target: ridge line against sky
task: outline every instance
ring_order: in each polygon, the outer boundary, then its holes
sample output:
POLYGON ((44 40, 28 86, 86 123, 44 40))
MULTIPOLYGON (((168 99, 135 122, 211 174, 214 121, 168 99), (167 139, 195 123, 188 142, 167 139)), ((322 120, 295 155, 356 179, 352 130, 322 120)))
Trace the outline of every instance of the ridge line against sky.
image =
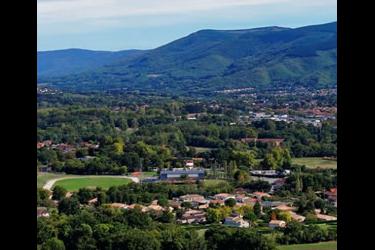
POLYGON ((129 0, 37 0, 38 6, 37 20, 38 24, 38 51, 53 50, 71 48, 81 48, 85 49, 115 51, 129 49, 152 49, 202 29, 215 29, 224 30, 245 29, 269 26, 296 27, 332 22, 337 20, 337 5, 336 0, 200 0, 139 0, 135 1, 129 0))

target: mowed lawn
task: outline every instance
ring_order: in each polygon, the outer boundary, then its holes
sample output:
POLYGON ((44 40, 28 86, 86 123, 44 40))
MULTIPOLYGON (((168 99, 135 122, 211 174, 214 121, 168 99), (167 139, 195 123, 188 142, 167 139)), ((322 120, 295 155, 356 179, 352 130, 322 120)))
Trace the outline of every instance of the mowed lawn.
POLYGON ((104 189, 107 189, 112 186, 117 186, 127 184, 133 181, 130 180, 130 179, 118 177, 78 177, 80 178, 65 179, 55 182, 54 186, 58 185, 63 187, 69 191, 76 191, 79 189, 84 187, 89 188, 93 188, 100 187, 104 189))
POLYGON ((328 242, 324 242, 308 244, 302 244, 290 245, 280 246, 276 249, 281 250, 336 250, 337 248, 337 242, 335 241, 332 241, 328 242))
POLYGON ((319 168, 317 167, 323 168, 327 168, 336 169, 337 167, 337 161, 324 159, 320 157, 304 157, 302 158, 293 158, 292 161, 293 164, 304 165, 309 168, 319 168))

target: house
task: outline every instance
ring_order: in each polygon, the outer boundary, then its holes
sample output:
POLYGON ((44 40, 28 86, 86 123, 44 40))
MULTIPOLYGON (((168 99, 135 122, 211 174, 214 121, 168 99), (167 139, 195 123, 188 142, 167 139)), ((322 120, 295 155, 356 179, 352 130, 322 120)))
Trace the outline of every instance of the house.
POLYGON ((125 209, 129 207, 129 206, 123 203, 112 203, 108 205, 110 206, 108 207, 115 208, 121 208, 125 209))
POLYGON ((98 199, 96 198, 94 198, 88 201, 89 206, 90 205, 93 205, 97 203, 98 199))
POLYGON ((273 208, 274 209, 276 209, 282 211, 296 211, 297 209, 296 207, 292 207, 285 204, 280 204, 282 205, 279 205, 273 208))
POLYGON ((243 219, 241 215, 237 216, 229 217, 225 218, 224 225, 225 225, 233 227, 248 228, 250 226, 248 221, 243 220, 243 219))
POLYGON ((249 197, 247 197, 243 199, 242 203, 246 205, 254 206, 255 204, 258 200, 255 198, 249 197))
POLYGON ((268 144, 274 146, 279 146, 283 143, 284 139, 280 138, 242 138, 241 141, 245 143, 259 143, 268 144))
POLYGON ((215 200, 210 200, 209 203, 210 204, 221 206, 223 206, 225 204, 224 201, 225 200, 213 199, 215 200))
POLYGON ((261 198, 266 197, 268 198, 273 197, 267 193, 263 192, 255 192, 251 194, 253 195, 253 196, 259 199, 263 199, 261 198))
POLYGON ((70 198, 73 194, 72 192, 67 192, 65 196, 66 198, 70 198))
POLYGON ((181 202, 177 200, 169 200, 169 206, 170 206, 174 209, 180 209, 181 207, 181 202))
POLYGON ((178 220, 178 222, 183 223, 189 223, 187 224, 196 223, 202 223, 206 221, 206 213, 202 211, 198 210, 189 209, 182 215, 181 219, 178 220))
POLYGON ((271 220, 268 225, 269 227, 273 229, 276 228, 284 228, 286 226, 286 222, 282 220, 271 220))
POLYGON ((192 168, 194 167, 194 161, 192 160, 186 160, 185 163, 185 167, 192 168))
POLYGON ((333 188, 329 189, 329 190, 325 192, 325 196, 326 196, 328 200, 337 206, 337 188, 333 188))
POLYGON ((187 194, 189 195, 184 195, 179 197, 180 201, 185 202, 189 202, 191 203, 193 207, 198 207, 199 205, 203 205, 208 203, 208 202, 202 195, 194 194, 187 194))
POLYGON ((171 170, 161 170, 160 173, 160 180, 166 180, 181 179, 181 177, 186 176, 188 180, 189 179, 199 180, 204 178, 205 173, 204 169, 200 169, 197 168, 193 169, 181 169, 175 170, 177 169, 171 170))
POLYGON ((46 207, 37 207, 37 217, 49 217, 50 215, 46 207))
POLYGON ((221 193, 214 195, 214 199, 218 200, 222 200, 224 201, 230 198, 236 199, 235 198, 235 196, 231 194, 225 193, 221 193))
POLYGON ((292 219, 299 222, 303 222, 304 221, 306 217, 302 216, 303 215, 299 215, 292 211, 289 211, 290 216, 291 214, 292 219))
POLYGON ((148 206, 147 206, 145 210, 148 212, 149 211, 153 211, 160 212, 166 210, 161 206, 156 204, 152 204, 148 206))
POLYGON ((327 215, 321 214, 316 214, 317 219, 327 221, 336 221, 337 219, 337 217, 327 215))
POLYGON ((52 168, 48 166, 44 165, 43 165, 39 167, 39 171, 42 172, 51 172, 52 170, 52 168))

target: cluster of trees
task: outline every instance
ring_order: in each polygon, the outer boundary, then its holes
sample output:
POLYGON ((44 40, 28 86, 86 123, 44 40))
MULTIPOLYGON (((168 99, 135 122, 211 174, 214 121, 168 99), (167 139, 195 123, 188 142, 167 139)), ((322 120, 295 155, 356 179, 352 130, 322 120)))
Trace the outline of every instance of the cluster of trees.
POLYGON ((198 156, 208 159, 214 159, 221 165, 234 161, 238 167, 244 167, 249 169, 257 167, 258 163, 255 159, 264 159, 260 166, 264 168, 277 168, 290 166, 290 157, 311 156, 336 156, 336 127, 327 121, 322 127, 318 128, 297 123, 287 123, 268 120, 258 121, 249 125, 229 124, 237 119, 240 112, 246 111, 245 106, 229 100, 222 100, 216 109, 210 106, 214 105, 207 101, 198 103, 188 100, 176 99, 158 96, 149 101, 143 95, 138 97, 131 95, 129 100, 124 100, 121 95, 99 94, 73 95, 65 94, 61 97, 55 96, 38 96, 38 141, 51 140, 55 143, 66 143, 76 146, 82 142, 91 142, 100 144, 100 150, 86 149, 78 147, 75 153, 63 153, 56 150, 44 148, 38 150, 38 161, 42 164, 52 165, 56 171, 66 171, 70 173, 105 173, 118 174, 143 168, 168 167, 174 164, 171 159, 198 156), (273 149, 268 145, 244 143, 238 140, 246 137, 285 138, 284 150, 273 149), (194 121, 185 120, 185 114, 191 112, 208 112, 194 121), (88 155, 100 158, 86 163, 81 163, 72 160, 88 155), (204 153, 197 153, 193 147, 206 147, 212 150, 204 153))
POLYGON ((95 208, 86 208, 77 213, 68 215, 54 213, 48 218, 38 218, 37 225, 37 237, 38 249, 62 250, 77 249, 127 249, 131 250, 140 249, 179 249, 183 250, 212 249, 275 249, 275 242, 258 233, 250 229, 241 230, 229 228, 221 226, 208 229, 203 238, 199 236, 195 230, 188 230, 170 223, 166 224, 160 224, 152 220, 151 215, 142 213, 139 209, 125 210, 102 207, 95 208))
POLYGON ((37 227, 37 241, 39 249, 67 250, 72 249, 137 249, 148 249, 152 250, 159 249, 206 249, 206 243, 204 239, 199 237, 195 231, 185 230, 172 224, 166 224, 160 225, 153 221, 149 215, 143 213, 137 208, 129 211, 102 207, 90 209, 84 209, 77 213, 69 215, 63 214, 52 214, 50 218, 38 218, 37 227))
POLYGON ((320 191, 329 189, 337 186, 337 170, 328 169, 316 171, 316 170, 306 171, 308 170, 303 171, 303 172, 297 169, 294 170, 291 176, 286 179, 286 184, 283 188, 287 190, 291 190, 298 193, 301 192, 307 192, 309 188, 315 191, 320 191))
POLYGON ((292 244, 313 243, 317 242, 326 241, 337 240, 337 227, 332 227, 325 225, 317 225, 313 224, 307 225, 292 221, 287 224, 286 228, 282 230, 284 235, 277 237, 277 241, 281 244, 292 244))

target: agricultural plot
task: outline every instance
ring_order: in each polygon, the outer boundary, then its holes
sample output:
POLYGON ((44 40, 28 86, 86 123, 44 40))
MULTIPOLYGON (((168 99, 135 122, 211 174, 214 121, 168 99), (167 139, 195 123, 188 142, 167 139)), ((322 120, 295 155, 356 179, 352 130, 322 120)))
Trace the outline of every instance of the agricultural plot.
POLYGON ((334 160, 324 159, 320 157, 305 157, 303 158, 293 158, 292 161, 293 164, 304 165, 308 168, 325 168, 336 169, 337 167, 337 161, 334 160))
POLYGON ((279 245, 278 250, 336 250, 337 248, 337 242, 335 241, 332 241, 328 242, 324 242, 308 244, 302 244, 290 245, 280 246, 279 245))

